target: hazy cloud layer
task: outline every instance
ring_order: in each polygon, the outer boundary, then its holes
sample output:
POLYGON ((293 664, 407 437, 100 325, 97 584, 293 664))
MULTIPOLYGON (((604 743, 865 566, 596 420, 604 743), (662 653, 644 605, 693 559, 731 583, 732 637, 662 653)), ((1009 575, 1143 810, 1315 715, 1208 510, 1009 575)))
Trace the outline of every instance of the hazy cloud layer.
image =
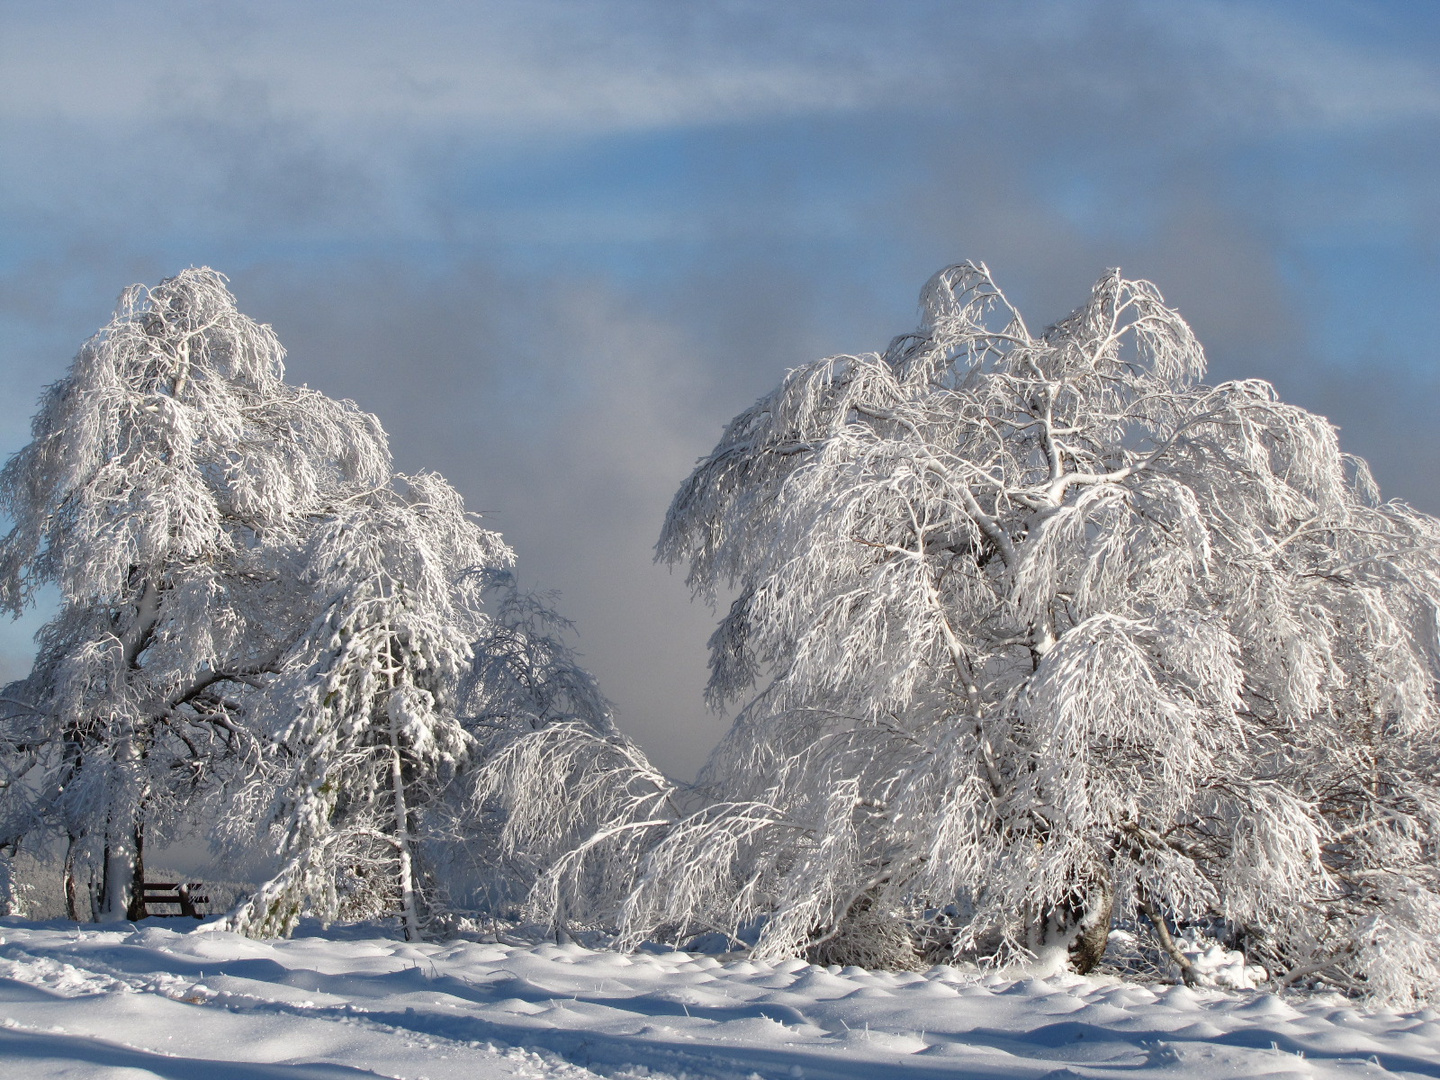
MULTIPOLYGON (((671 493, 726 420, 796 364, 826 353, 876 348, 912 325, 919 286, 944 263, 982 258, 1037 328, 1070 310, 1108 265, 1155 280, 1198 329, 1218 378, 1259 375, 1342 425, 1345 445, 1369 456, 1387 492, 1439 511, 1435 311, 1440 276, 1440 7, 1405 3, 786 3, 560 2, 379 4, 0 3, 0 356, 11 392, 0 400, 0 442, 18 448, 36 395, 104 318, 122 286, 206 263, 229 273, 243 310, 275 325, 291 353, 291 376, 379 413, 403 469, 443 471, 518 549, 526 582, 555 589, 622 721, 668 769, 691 773, 724 726, 699 705, 710 616, 649 555, 671 493)), ((0 665, 23 671, 31 625, 0 641, 0 665)))

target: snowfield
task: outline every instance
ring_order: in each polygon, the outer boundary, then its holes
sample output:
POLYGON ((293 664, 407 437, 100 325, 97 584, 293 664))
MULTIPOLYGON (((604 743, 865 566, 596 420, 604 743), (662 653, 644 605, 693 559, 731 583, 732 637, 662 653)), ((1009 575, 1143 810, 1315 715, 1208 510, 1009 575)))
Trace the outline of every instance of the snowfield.
POLYGON ((1141 986, 1067 975, 1019 980, 939 966, 923 973, 881 973, 786 962, 774 965, 675 952, 627 956, 573 945, 413 944, 344 930, 272 941, 146 925, 107 929, 0 919, 0 1076, 196 1080, 329 1080, 367 1076, 467 1080, 506 1078, 866 1078, 1281 1078, 1440 1077, 1440 1011, 1365 1011, 1334 996, 1283 1000, 1271 994, 1141 986))

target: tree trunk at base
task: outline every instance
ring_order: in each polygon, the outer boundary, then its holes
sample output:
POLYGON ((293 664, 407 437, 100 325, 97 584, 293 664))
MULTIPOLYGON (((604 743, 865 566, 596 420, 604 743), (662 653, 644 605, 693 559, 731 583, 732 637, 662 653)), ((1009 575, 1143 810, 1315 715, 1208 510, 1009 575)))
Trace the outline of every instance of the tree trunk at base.
POLYGON ((402 759, 399 748, 397 726, 392 720, 392 732, 391 761, 391 777, 396 827, 396 844, 398 853, 402 919, 406 941, 414 941, 420 939, 421 931, 414 884, 414 872, 407 804, 405 796, 402 759))
MULTIPOLYGON (((111 751, 116 773, 106 831, 99 921, 136 920, 144 916, 143 885, 143 827, 150 788, 145 776, 150 739, 156 719, 132 716, 121 720, 111 751)), ((155 579, 146 579, 135 601, 135 618, 119 638, 122 662, 129 673, 141 668, 140 657, 151 641, 158 621, 164 587, 155 579)), ((137 571, 131 568, 132 581, 137 571)))
POLYGON ((1037 955, 1055 948, 1065 949, 1069 968, 1079 974, 1085 974, 1094 969, 1102 960, 1107 947, 1114 899, 1114 887, 1107 876, 1086 884, 1073 899, 1058 905, 1032 919, 1026 943, 1030 950, 1037 955))
POLYGON ((145 871, 143 835, 144 826, 142 822, 136 825, 134 837, 134 860, 131 879, 131 892, 126 904, 127 918, 131 921, 139 921, 147 916, 144 894, 145 871))
POLYGON ((78 887, 75 876, 75 866, 76 848, 79 838, 75 833, 68 833, 63 872, 63 889, 66 907, 66 918, 77 922, 81 921, 79 912, 78 887))
POLYGON ((135 824, 128 836, 121 835, 107 844, 104 850, 101 892, 99 906, 99 921, 110 922, 127 920, 134 921, 144 917, 142 887, 144 879, 143 860, 143 825, 135 824))
POLYGON ((1079 974, 1086 974, 1097 966, 1103 959, 1108 943, 1114 896, 1113 889, 1107 883, 1103 889, 1098 888, 1089 898, 1088 912, 1079 925, 1079 931, 1069 948, 1069 955, 1072 968, 1079 974))
POLYGON ((143 778, 144 754, 136 752, 136 738, 133 733, 117 747, 116 755, 120 767, 112 798, 103 854, 101 891, 99 901, 99 921, 108 922, 126 920, 134 921, 144 915, 142 888, 144 878, 143 857, 145 811, 148 800, 148 787, 143 778))

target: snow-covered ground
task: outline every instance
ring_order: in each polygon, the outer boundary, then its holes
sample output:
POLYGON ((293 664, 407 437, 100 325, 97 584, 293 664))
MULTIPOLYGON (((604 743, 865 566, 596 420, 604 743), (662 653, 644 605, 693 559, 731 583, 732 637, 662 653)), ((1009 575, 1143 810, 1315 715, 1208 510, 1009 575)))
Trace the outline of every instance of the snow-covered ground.
POLYGON ((469 1080, 523 1077, 589 1078, 1013 1078, 1440 1077, 1440 1011, 1365 1011, 1334 997, 1282 1000, 1268 993, 1152 988, 1068 976, 1016 980, 947 968, 898 974, 815 967, 796 961, 773 965, 678 953, 621 955, 568 945, 412 944, 343 931, 272 942, 151 924, 110 930, 0 919, 0 1077, 201 1080, 314 1080, 369 1076, 469 1080))

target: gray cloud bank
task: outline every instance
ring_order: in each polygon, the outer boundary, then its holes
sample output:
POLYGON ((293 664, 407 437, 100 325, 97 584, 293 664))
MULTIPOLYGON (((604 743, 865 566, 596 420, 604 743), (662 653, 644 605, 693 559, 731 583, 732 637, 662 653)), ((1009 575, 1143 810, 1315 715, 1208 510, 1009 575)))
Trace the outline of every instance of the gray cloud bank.
MULTIPOLYGON (((623 723, 668 770, 691 773, 725 725, 699 704, 710 617, 649 554, 670 494, 727 419, 796 364, 827 353, 875 348, 913 324, 916 292, 931 272, 961 258, 984 259, 1036 326, 1065 314, 1108 265, 1155 280, 1198 329, 1218 378, 1258 375, 1341 424, 1346 447, 1369 456, 1387 493, 1438 511, 1434 305, 1440 277, 1440 57, 1436 8, 1412 4, 1144 3, 550 3, 498 4, 0 4, 0 355, 11 391, 0 405, 0 440, 17 449, 36 395, 103 319, 120 288, 205 262, 229 273, 244 311, 274 325, 290 351, 290 376, 379 413, 403 469, 443 471, 518 549, 525 582, 555 589, 623 723)), ((27 626, 0 646, 11 671, 24 670, 27 626)))

